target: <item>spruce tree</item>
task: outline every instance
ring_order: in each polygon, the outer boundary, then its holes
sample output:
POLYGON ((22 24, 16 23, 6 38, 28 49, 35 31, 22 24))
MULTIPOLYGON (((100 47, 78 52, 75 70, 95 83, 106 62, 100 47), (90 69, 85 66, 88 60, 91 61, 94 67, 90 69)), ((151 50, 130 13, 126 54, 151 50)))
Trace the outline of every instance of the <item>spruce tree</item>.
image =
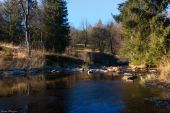
POLYGON ((166 17, 167 11, 166 12, 169 2, 169 0, 127 0, 127 1, 119 5, 119 7, 120 15, 114 16, 114 17, 116 21, 121 23, 122 25, 123 31, 124 31, 122 36, 123 36, 126 43, 126 45, 124 48, 126 56, 128 55, 133 64, 138 64, 155 65, 158 63, 162 56, 167 54, 169 50, 169 39, 170 29, 169 31, 170 26, 170 22, 168 18, 166 17))
POLYGON ((46 37, 45 48, 49 51, 59 52, 58 53, 64 52, 65 48, 68 46, 69 42, 69 25, 67 17, 68 14, 66 5, 66 1, 64 0, 45 0, 45 16, 44 20, 45 22, 45 27, 46 37))

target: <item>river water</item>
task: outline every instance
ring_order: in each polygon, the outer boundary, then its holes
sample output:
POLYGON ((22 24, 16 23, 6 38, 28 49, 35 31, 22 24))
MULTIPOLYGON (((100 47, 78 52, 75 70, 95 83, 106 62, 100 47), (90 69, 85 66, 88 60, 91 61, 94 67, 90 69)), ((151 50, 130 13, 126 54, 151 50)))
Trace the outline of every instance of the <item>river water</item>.
MULTIPOLYGON (((162 107, 158 106, 145 102, 145 98, 151 98, 155 97, 164 98, 170 98, 170 92, 163 91, 158 89, 148 88, 141 84, 137 81, 132 83, 127 83, 123 82, 119 77, 117 78, 92 77, 93 75, 88 76, 87 74, 72 74, 72 75, 56 78, 55 85, 48 87, 43 91, 36 93, 32 93, 28 95, 19 95, 8 97, 0 97, 0 113, 166 113, 170 112, 163 106, 162 107)), ((54 75, 50 77, 55 78, 54 75)))

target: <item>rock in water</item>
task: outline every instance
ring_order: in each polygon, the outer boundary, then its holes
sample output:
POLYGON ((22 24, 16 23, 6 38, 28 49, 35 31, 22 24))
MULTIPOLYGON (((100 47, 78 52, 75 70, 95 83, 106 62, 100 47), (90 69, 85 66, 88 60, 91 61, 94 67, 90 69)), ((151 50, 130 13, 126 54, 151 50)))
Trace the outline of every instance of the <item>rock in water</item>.
POLYGON ((126 82, 132 82, 137 79, 137 76, 125 76, 121 79, 124 80, 126 82))

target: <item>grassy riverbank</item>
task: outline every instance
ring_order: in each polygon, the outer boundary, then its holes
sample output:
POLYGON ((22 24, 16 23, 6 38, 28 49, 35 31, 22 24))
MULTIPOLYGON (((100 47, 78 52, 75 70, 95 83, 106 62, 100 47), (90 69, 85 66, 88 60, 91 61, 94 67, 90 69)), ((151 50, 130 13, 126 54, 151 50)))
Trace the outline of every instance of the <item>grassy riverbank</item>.
POLYGON ((170 59, 168 59, 164 60, 161 64, 160 67, 159 67, 161 71, 159 79, 162 80, 167 81, 165 82, 170 82, 170 59))
MULTIPOLYGON (((14 45, 8 44, 2 44, 0 54, 0 68, 1 70, 17 69, 24 69, 24 74, 30 74, 27 71, 34 68, 39 69, 44 69, 44 67, 52 66, 58 66, 62 68, 64 70, 67 68, 71 69, 76 68, 80 68, 84 69, 86 68, 91 69, 96 68, 94 69, 99 69, 102 67, 118 67, 118 68, 122 67, 122 74, 123 73, 128 72, 128 68, 136 73, 138 73, 140 69, 147 72, 148 70, 152 72, 159 71, 159 77, 155 79, 148 81, 154 83, 164 82, 165 84, 169 83, 170 77, 170 61, 168 60, 163 60, 159 67, 154 68, 150 69, 151 68, 146 68, 144 65, 136 66, 129 65, 129 67, 127 67, 129 62, 125 59, 119 59, 117 56, 99 52, 90 50, 87 51, 87 48, 83 47, 81 49, 77 48, 68 52, 66 52, 62 54, 52 53, 39 50, 32 50, 32 54, 31 57, 27 57, 26 53, 26 49, 23 48, 25 47, 15 47, 14 45), (125 70, 123 67, 126 66, 125 70)), ((18 87, 14 87, 14 89, 24 89, 29 85, 27 84, 20 83, 18 84, 14 84, 18 87)), ((5 93, 3 94, 3 92, 8 92, 9 90, 11 94, 11 92, 9 86, 7 85, 2 91, 2 95, 6 95, 5 93)), ((36 87, 36 81, 32 80, 29 82, 34 82, 31 84, 35 84, 36 87)), ((0 76, 4 76, 4 72, 0 74, 2 75, 0 76)), ((53 69, 49 71, 55 71, 55 69, 53 69)), ((43 82, 43 81, 39 83, 45 84, 43 82)), ((8 73, 8 77, 9 75, 11 70, 8 73)), ((2 80, 2 85, 0 86, 3 86, 3 82, 2 80)), ((107 71, 103 69, 102 71, 107 71)), ((22 74, 21 71, 20 74, 22 74)), ((39 70, 34 70, 37 71, 39 70)))
POLYGON ((120 59, 115 55, 104 53, 97 51, 93 51, 87 47, 75 48, 66 52, 62 54, 52 53, 54 52, 48 52, 41 50, 32 50, 31 55, 29 58, 27 55, 27 51, 25 47, 21 46, 16 46, 11 44, 7 44, 1 43, 0 50, 0 69, 4 69, 19 68, 23 69, 34 68, 41 68, 47 66, 56 66, 58 65, 64 67, 85 67, 108 66, 119 66, 128 65, 128 61, 124 59, 120 59))

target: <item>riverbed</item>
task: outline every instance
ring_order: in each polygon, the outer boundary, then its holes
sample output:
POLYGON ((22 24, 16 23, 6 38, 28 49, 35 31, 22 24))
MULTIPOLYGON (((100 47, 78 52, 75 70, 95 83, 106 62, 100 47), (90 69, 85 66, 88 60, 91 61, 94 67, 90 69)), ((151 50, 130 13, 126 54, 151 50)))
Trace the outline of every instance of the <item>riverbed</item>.
POLYGON ((170 113, 170 111, 166 106, 161 106, 146 102, 145 100, 151 98, 157 98, 170 99, 170 92, 154 88, 147 88, 144 84, 140 84, 139 80, 132 82, 128 83, 121 80, 121 76, 119 77, 107 77, 91 75, 87 75, 86 73, 77 73, 69 75, 60 75, 60 77, 55 77, 59 75, 46 75, 45 79, 51 80, 58 79, 55 81, 55 85, 46 87, 44 91, 32 93, 21 95, 23 94, 19 94, 14 96, 6 97, 0 97, 0 113, 170 113))

